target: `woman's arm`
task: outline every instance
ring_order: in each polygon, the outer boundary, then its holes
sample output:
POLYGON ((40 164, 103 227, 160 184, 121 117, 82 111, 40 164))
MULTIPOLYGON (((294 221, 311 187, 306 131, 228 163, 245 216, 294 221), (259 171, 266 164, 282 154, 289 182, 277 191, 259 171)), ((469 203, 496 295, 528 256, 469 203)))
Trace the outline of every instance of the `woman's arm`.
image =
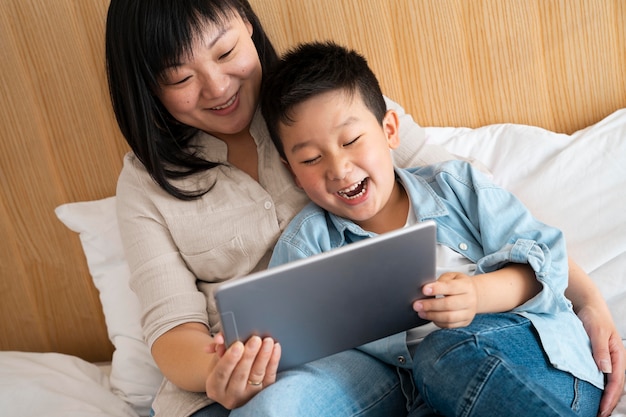
MULTIPOLYGON (((250 340, 244 345, 235 343, 229 349, 210 335, 209 326, 218 321, 209 315, 218 316, 209 299, 198 287, 197 274, 189 268, 192 262, 198 262, 199 252, 210 258, 218 258, 208 237, 219 238, 223 236, 211 225, 219 222, 231 225, 222 218, 211 219, 212 224, 206 224, 206 215, 186 216, 182 222, 175 217, 182 212, 179 201, 164 195, 133 157, 127 157, 118 183, 117 194, 118 217, 120 224, 120 231, 131 273, 130 284, 140 300, 144 335, 156 363, 166 378, 182 389, 194 392, 206 392, 207 396, 227 407, 240 406, 261 390, 262 385, 249 385, 248 379, 268 385, 274 381, 279 357, 274 356, 273 341, 250 340), (183 247, 194 255, 192 260, 183 260, 183 247), (176 236, 184 236, 177 242, 176 236)), ((222 271, 226 274, 237 275, 232 270, 222 271)), ((211 265, 216 269, 222 266, 216 262, 211 265)), ((203 282, 206 291, 211 282, 203 282)), ((258 252, 266 252, 262 247, 258 252)))
POLYGON ((582 322, 591 342, 594 359, 599 369, 606 374, 606 384, 598 415, 603 416, 609 415, 618 403, 624 387, 626 364, 626 351, 604 298, 597 287, 581 267, 576 264, 573 260, 569 258, 569 284, 565 294, 572 301, 575 311, 582 322))
POLYGON ((184 390, 195 392, 204 392, 207 377, 213 365, 214 355, 205 353, 204 348, 213 342, 213 337, 211 337, 206 326, 200 323, 187 323, 178 326, 160 336, 153 344, 151 352, 154 359, 162 373, 173 383, 184 390))
POLYGON ((226 350, 222 336, 212 337, 202 323, 185 323, 166 332, 155 341, 152 347, 152 354, 158 366, 171 382, 185 390, 195 392, 205 392, 207 396, 229 409, 241 406, 247 402, 263 388, 275 382, 280 355, 280 346, 269 338, 252 337, 246 343, 236 342, 226 350), (252 385, 249 381, 260 383, 252 385))

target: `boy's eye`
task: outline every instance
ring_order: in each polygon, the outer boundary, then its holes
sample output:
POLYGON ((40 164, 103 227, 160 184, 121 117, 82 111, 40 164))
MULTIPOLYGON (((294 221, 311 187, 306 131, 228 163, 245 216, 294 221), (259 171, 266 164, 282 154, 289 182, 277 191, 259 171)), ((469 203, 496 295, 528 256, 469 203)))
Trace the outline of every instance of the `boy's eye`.
POLYGON ((352 140, 348 142, 343 145, 344 147, 349 146, 356 143, 360 138, 362 136, 359 136, 357 137, 352 140))
POLYGON ((316 156, 316 157, 304 160, 303 162, 302 160, 302 164, 307 165, 311 165, 318 161, 319 160, 319 156, 316 156))

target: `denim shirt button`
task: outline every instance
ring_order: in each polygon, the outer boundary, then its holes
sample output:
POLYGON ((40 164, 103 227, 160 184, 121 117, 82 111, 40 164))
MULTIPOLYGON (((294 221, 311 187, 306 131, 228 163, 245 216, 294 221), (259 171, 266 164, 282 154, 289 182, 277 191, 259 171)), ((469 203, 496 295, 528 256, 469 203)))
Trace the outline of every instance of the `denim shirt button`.
POLYGON ((468 249, 468 245, 465 243, 461 243, 458 245, 459 249, 464 251, 468 249))
POLYGON ((406 358, 403 356, 398 356, 397 360, 398 360, 399 363, 403 365, 404 364, 406 363, 406 358))

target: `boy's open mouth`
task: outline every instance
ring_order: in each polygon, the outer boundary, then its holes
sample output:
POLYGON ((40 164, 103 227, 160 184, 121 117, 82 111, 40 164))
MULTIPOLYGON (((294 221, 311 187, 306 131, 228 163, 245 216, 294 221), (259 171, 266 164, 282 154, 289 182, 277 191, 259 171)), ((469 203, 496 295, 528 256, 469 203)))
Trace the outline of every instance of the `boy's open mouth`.
POLYGON ((339 191, 336 193, 341 197, 350 200, 355 199, 363 195, 367 190, 368 178, 362 179, 362 181, 347 188, 339 191))

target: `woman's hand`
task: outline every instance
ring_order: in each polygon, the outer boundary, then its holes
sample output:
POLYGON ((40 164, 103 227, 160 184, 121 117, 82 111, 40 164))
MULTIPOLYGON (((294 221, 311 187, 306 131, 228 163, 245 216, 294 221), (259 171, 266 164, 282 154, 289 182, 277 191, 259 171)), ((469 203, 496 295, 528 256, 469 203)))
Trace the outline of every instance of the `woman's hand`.
POLYGON ((615 327, 608 308, 595 308, 587 304, 579 309, 578 314, 591 341, 593 356, 599 369, 606 375, 605 389, 601 401, 598 416, 609 416, 617 404, 623 391, 625 381, 626 359, 626 352, 619 333, 615 327))
POLYGON ((598 416, 608 416, 616 406, 624 389, 626 361, 626 353, 619 333, 616 328, 607 304, 598 288, 586 272, 570 258, 569 263, 569 284, 564 295, 572 301, 575 311, 582 323, 591 341, 593 356, 598 368, 606 374, 606 383, 600 405, 598 416))
POLYGON ((207 353, 214 353, 213 358, 214 362, 206 380, 206 393, 208 397, 218 402, 228 409, 232 409, 242 406, 264 388, 276 382, 277 369, 281 353, 280 345, 270 338, 262 339, 256 336, 251 337, 246 343, 236 342, 227 349, 224 343, 223 334, 219 334, 214 337, 214 342, 207 347, 207 353))

